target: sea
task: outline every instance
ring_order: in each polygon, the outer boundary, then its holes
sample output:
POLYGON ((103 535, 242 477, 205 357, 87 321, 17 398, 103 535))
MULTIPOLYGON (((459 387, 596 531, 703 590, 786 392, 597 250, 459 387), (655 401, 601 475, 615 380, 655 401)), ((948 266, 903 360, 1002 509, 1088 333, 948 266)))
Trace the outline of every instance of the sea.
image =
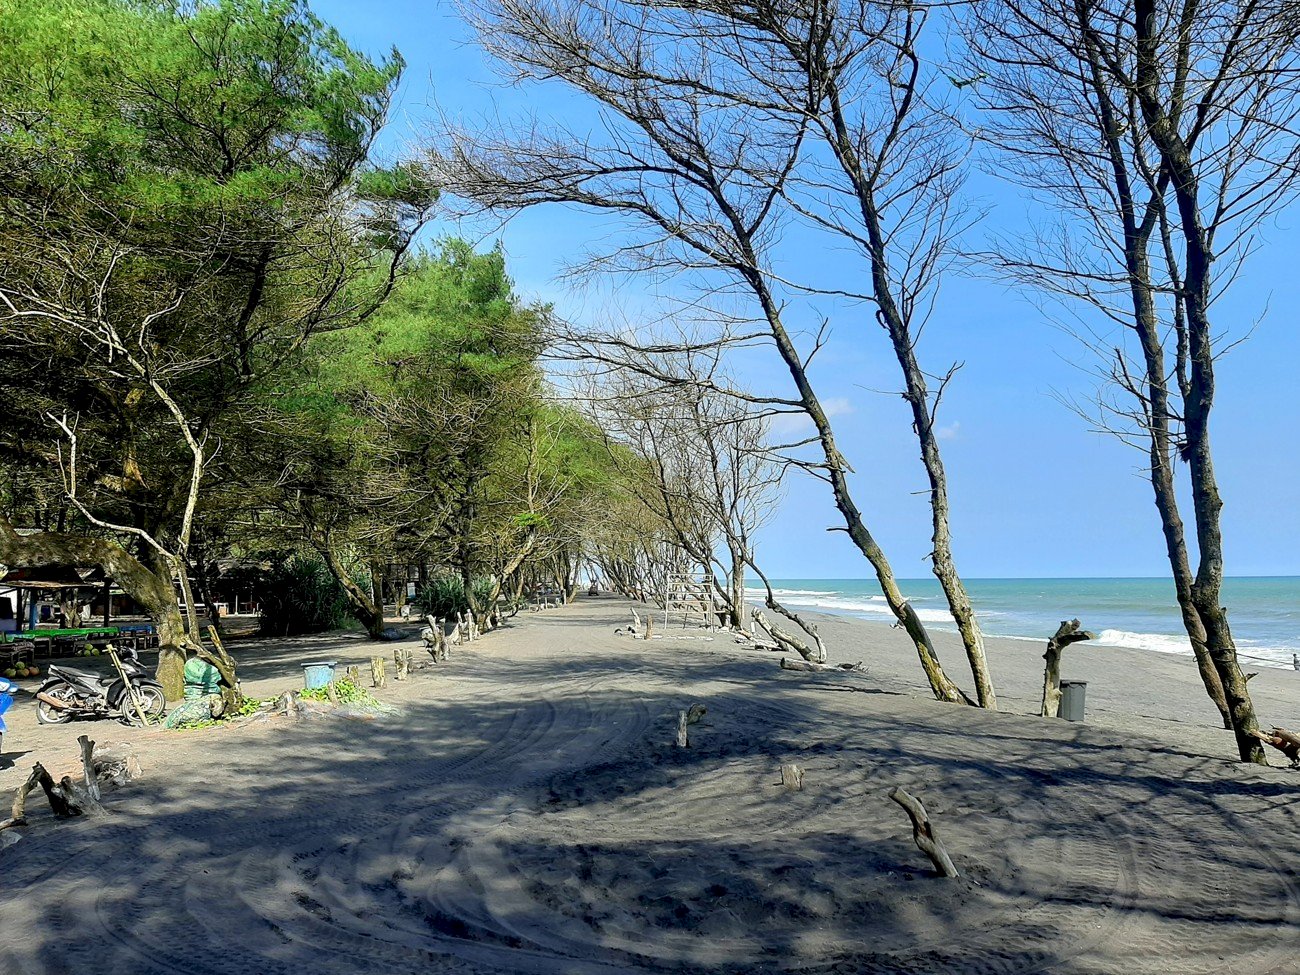
MULTIPOLYGON (((986 635, 1046 642, 1062 620, 1078 618, 1084 629, 1095 632, 1097 644, 1143 651, 1191 655, 1191 647, 1182 627, 1171 580, 1155 578, 1090 578, 1082 579, 964 579, 986 635)), ((1223 594, 1240 659, 1245 663, 1291 669, 1295 655, 1300 653, 1300 577, 1238 577, 1224 580, 1223 594)), ((805 609, 890 622, 894 621, 876 580, 833 579, 773 579, 776 598, 791 609, 805 609)), ((898 580, 901 589, 924 621, 936 630, 956 631, 937 579, 898 580)), ((760 602, 766 593, 751 588, 750 597, 760 602)))

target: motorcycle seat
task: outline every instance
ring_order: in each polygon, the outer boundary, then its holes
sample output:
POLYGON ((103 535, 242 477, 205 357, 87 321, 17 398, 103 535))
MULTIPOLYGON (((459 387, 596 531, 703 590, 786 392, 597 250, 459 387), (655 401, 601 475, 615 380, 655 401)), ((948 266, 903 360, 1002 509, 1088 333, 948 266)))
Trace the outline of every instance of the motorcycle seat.
POLYGON ((53 666, 49 670, 59 673, 85 680, 93 684, 98 683, 102 680, 106 679, 105 676, 97 673, 66 666, 59 665, 53 666))

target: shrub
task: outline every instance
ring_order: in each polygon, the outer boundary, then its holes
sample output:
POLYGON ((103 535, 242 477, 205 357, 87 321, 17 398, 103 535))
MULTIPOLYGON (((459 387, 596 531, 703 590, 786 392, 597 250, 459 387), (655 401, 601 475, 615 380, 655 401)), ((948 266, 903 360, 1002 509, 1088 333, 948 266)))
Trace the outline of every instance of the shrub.
POLYGON ((321 559, 296 553, 285 561, 276 563, 266 572, 261 591, 260 627, 264 635, 283 636, 324 631, 343 627, 351 618, 346 597, 341 586, 321 559))
MULTIPOLYGON (((444 573, 433 578, 417 591, 415 601, 424 614, 430 614, 440 618, 454 617, 458 613, 465 613, 469 608, 469 601, 466 597, 462 579, 457 575, 444 573)), ((480 577, 472 580, 472 589, 475 599, 481 607, 485 605, 491 594, 493 586, 492 578, 480 577)))

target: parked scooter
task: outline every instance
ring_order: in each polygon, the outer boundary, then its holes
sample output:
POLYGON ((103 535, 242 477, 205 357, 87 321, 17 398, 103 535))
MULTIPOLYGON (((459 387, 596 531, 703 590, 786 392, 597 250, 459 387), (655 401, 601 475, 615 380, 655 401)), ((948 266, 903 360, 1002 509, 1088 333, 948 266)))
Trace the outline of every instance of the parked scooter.
POLYGON ((37 720, 43 724, 60 724, 79 717, 120 717, 128 723, 138 725, 142 723, 141 712, 150 724, 165 712, 165 696, 161 685, 149 675, 149 671, 139 662, 137 653, 131 649, 123 649, 118 656, 121 673, 104 675, 60 665, 49 665, 46 679, 37 692, 37 720))

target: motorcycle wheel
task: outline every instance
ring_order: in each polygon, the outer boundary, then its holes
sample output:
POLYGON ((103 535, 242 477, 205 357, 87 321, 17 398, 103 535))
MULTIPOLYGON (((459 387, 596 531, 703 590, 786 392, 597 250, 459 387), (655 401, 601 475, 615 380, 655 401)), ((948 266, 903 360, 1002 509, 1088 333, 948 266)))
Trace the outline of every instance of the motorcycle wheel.
MULTIPOLYGON (((61 709, 53 706, 44 701, 37 700, 37 719, 39 724, 59 724, 66 723, 72 719, 73 715, 71 709, 61 709)), ((60 682, 47 688, 45 693, 62 700, 70 700, 74 695, 73 688, 67 682, 60 682)))
MULTIPOLYGON (((137 690, 144 713, 151 723, 162 717, 165 710, 165 696, 160 688, 150 685, 141 685, 137 690)), ((129 693, 124 692, 119 701, 119 708, 122 719, 132 726, 140 726, 142 722, 129 693)))

